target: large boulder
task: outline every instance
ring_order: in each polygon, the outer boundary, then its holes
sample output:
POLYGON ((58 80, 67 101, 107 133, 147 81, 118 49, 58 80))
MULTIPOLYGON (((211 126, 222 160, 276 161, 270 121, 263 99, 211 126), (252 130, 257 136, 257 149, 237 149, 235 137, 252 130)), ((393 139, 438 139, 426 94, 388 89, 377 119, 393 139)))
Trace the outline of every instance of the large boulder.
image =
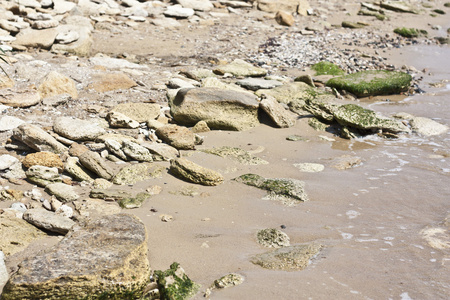
POLYGON ((171 113, 175 121, 182 125, 189 126, 193 126, 198 122, 204 120, 211 129, 224 130, 235 130, 239 131, 248 129, 259 125, 258 116, 258 110, 259 104, 256 96, 246 93, 229 90, 224 90, 212 88, 195 88, 193 89, 181 89, 178 93, 174 100, 170 103, 171 113))
POLYGON ((6 300, 15 299, 99 299, 103 296, 106 300, 113 296, 117 299, 124 299, 127 295, 139 298, 143 289, 149 280, 150 272, 147 255, 147 236, 144 224, 136 217, 125 214, 115 214, 88 221, 75 225, 62 241, 48 251, 36 255, 25 260, 18 272, 13 275, 3 289, 2 299, 6 300))

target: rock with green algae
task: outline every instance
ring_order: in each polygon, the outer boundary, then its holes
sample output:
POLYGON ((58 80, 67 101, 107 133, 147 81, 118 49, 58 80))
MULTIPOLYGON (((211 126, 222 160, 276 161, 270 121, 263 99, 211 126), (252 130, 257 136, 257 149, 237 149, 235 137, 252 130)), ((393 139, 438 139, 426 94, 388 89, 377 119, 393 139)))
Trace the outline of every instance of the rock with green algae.
POLYGON ((150 163, 142 163, 140 164, 135 164, 126 166, 121 169, 114 177, 112 181, 115 184, 119 185, 123 185, 134 184, 139 181, 143 181, 148 179, 160 177, 162 173, 163 167, 150 163))
POLYGON ((315 117, 308 119, 308 125, 315 129, 315 130, 320 131, 326 131, 326 130, 330 125, 323 122, 322 121, 315 117))
POLYGON ((150 194, 143 192, 142 193, 138 193, 135 197, 127 197, 122 199, 118 201, 118 203, 122 208, 129 209, 137 208, 141 207, 145 200, 147 200, 150 196, 150 194))
POLYGON ((282 202, 285 206, 293 206, 301 202, 308 201, 309 199, 304 189, 304 182, 299 180, 288 178, 279 178, 267 179, 263 177, 256 174, 245 174, 235 178, 235 181, 239 182, 262 189, 268 191, 268 195, 264 199, 270 200, 274 200, 282 202))
POLYGON ((344 90, 359 97, 363 97, 379 95, 397 94, 407 90, 409 88, 412 79, 411 75, 401 72, 381 70, 368 70, 333 78, 327 81, 326 85, 332 88, 335 88, 339 90, 344 90))
POLYGON ((189 299, 194 296, 197 292, 200 286, 194 282, 186 275, 184 270, 178 263, 173 262, 168 270, 164 271, 156 270, 155 274, 157 278, 157 282, 160 293, 160 300, 180 300, 189 299))
POLYGON ((229 158, 237 161, 242 164, 247 165, 257 165, 268 164, 268 162, 252 155, 249 152, 237 147, 222 146, 224 147, 213 148, 209 149, 203 149, 199 151, 211 154, 226 158, 229 158))
POLYGON ((428 34, 426 30, 422 30, 413 28, 400 27, 395 29, 394 28, 394 33, 395 33, 407 38, 413 38, 421 36, 425 36, 428 34))
POLYGON ((258 231, 257 235, 257 239, 258 243, 265 247, 272 248, 279 248, 283 247, 290 246, 290 239, 288 235, 280 230, 279 230, 275 228, 267 228, 269 229, 265 229, 258 231))
POLYGON ((322 62, 317 63, 312 66, 311 67, 312 70, 316 71, 316 75, 333 75, 337 76, 346 74, 345 73, 340 67, 330 62, 326 61, 322 61, 322 62))
POLYGON ((292 271, 302 270, 306 268, 310 263, 312 259, 318 255, 323 246, 320 244, 314 243, 309 244, 290 246, 281 248, 276 250, 256 255, 251 259, 251 262, 260 266, 267 269, 279 270, 292 271))

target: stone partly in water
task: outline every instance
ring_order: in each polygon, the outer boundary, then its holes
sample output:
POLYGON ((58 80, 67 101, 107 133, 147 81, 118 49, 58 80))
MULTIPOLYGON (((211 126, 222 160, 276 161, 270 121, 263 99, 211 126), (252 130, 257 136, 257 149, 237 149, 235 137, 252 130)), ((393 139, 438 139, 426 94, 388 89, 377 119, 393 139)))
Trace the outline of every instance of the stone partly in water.
POLYGON ((425 136, 429 136, 438 135, 445 133, 448 129, 448 126, 439 123, 431 119, 423 117, 415 117, 411 119, 410 124, 412 128, 413 131, 425 136))
POLYGON ((267 190, 269 193, 265 199, 281 201, 284 205, 289 206, 293 206, 301 202, 310 200, 304 190, 304 182, 299 180, 287 178, 281 178, 267 179, 261 176, 254 174, 244 174, 234 179, 239 182, 262 189, 267 190))
POLYGON ((328 86, 340 90, 344 90, 359 97, 363 97, 379 95, 397 94, 407 90, 409 87, 412 79, 411 75, 402 72, 398 72, 379 70, 372 70, 370 71, 363 71, 343 76, 330 79, 326 84, 328 86))
POLYGON ((235 160, 242 164, 247 165, 257 165, 268 164, 268 162, 252 155, 247 151, 240 148, 234 147, 225 146, 221 147, 208 149, 203 149, 199 151, 207 153, 216 155, 221 157, 228 158, 235 160))
POLYGON ((248 129, 259 125, 258 116, 258 109, 259 105, 257 97, 246 92, 241 92, 230 90, 225 90, 214 88, 197 88, 193 89, 184 89, 180 90, 174 100, 169 103, 174 120, 179 124, 187 126, 193 126, 200 121, 205 121, 209 128, 219 130, 234 130, 239 131, 248 129))
POLYGON ((36 255, 25 260, 18 272, 13 275, 3 289, 2 299, 8 300, 13 299, 139 299, 149 279, 150 273, 147 255, 147 235, 144 224, 137 217, 125 214, 117 214, 83 222, 74 226, 62 241, 48 251, 36 255))
POLYGON ((188 160, 183 158, 175 159, 170 161, 170 173, 179 178, 191 182, 198 184, 209 186, 213 186, 218 185, 222 183, 224 179, 222 175, 215 171, 205 168, 194 163, 188 160))
POLYGON ((178 263, 174 262, 167 271, 154 271, 157 278, 158 287, 160 292, 160 300, 182 300, 191 298, 192 296, 196 294, 200 286, 194 282, 186 275, 184 270, 178 263))
POLYGON ((274 251, 264 253, 256 255, 251 259, 251 262, 260 266, 267 269, 279 270, 292 271, 302 270, 306 268, 310 263, 312 259, 318 255, 323 246, 319 244, 313 243, 311 244, 290 246, 281 248, 274 251))
POLYGON ((268 228, 270 229, 266 229, 258 231, 257 235, 257 239, 258 243, 265 247, 272 248, 278 248, 290 246, 290 239, 287 234, 277 229, 273 228, 268 228))

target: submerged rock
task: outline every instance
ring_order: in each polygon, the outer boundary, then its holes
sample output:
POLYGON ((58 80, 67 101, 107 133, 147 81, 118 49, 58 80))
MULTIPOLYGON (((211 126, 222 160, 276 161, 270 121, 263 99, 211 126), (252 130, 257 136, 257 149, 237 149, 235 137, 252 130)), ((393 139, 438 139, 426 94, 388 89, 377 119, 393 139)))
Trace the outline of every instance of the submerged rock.
POLYGON ((290 246, 290 239, 287 234, 283 232, 280 230, 273 228, 268 228, 270 229, 266 229, 258 231, 257 235, 257 239, 258 243, 265 247, 272 248, 278 248, 290 246))
POLYGON ((188 299, 197 293, 200 286, 194 282, 186 275, 184 270, 178 263, 174 262, 167 271, 154 271, 157 278, 158 287, 160 292, 160 300, 173 300, 175 299, 180 300, 188 299))
POLYGON ((210 186, 214 186, 222 183, 224 179, 222 175, 215 171, 205 168, 194 163, 188 160, 183 158, 175 159, 170 161, 170 173, 179 178, 191 182, 203 185, 210 186))
POLYGON ((363 71, 343 76, 333 78, 327 81, 326 85, 339 90, 344 90, 359 97, 363 97, 379 95, 397 94, 407 90, 411 83, 412 78, 411 75, 401 72, 397 72, 381 70, 371 70, 369 71, 363 71))
POLYGON ((260 266, 267 269, 280 270, 291 271, 302 270, 306 268, 310 263, 313 258, 318 255, 323 246, 319 244, 313 243, 312 244, 291 246, 278 249, 277 250, 256 255, 251 259, 251 262, 260 266))
POLYGON ((132 298, 138 298, 142 295, 142 291, 149 280, 150 272, 147 255, 147 236, 144 224, 136 217, 125 214, 117 214, 83 222, 74 226, 62 241, 48 251, 40 253, 25 260, 18 272, 13 275, 3 289, 2 299, 99 299, 103 297, 109 299, 113 297, 117 299, 132 298))

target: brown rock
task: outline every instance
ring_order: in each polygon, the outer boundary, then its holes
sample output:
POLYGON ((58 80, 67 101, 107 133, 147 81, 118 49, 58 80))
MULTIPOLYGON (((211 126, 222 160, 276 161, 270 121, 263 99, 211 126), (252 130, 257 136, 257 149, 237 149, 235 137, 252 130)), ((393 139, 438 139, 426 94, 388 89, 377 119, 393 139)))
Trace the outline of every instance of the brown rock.
POLYGON ((278 24, 286 26, 292 26, 295 22, 293 15, 284 11, 278 11, 275 16, 275 19, 278 24))
POLYGON ((109 167, 104 159, 96 152, 91 151, 87 151, 78 157, 82 165, 91 171, 103 178, 109 180, 115 175, 113 170, 109 167))
POLYGON ((76 143, 72 143, 69 149, 69 153, 71 156, 78 157, 82 155, 84 153, 90 150, 89 149, 89 148, 84 145, 76 143))
POLYGON ((38 126, 26 123, 19 126, 13 130, 13 137, 33 149, 37 151, 47 151, 56 153, 60 153, 64 152, 68 149, 53 137, 38 126))
POLYGON ((159 128, 156 131, 156 135, 162 140, 168 144, 180 150, 191 150, 195 149, 195 134, 186 127, 180 126, 174 124, 170 124, 159 128))
POLYGON ((49 74, 47 74, 38 89, 40 94, 42 98, 51 97, 57 95, 64 94, 68 94, 74 99, 78 99, 78 93, 76 88, 75 81, 70 78, 52 70, 49 74))
POLYGON ((15 83, 14 82, 10 77, 4 75, 0 75, 0 89, 10 88, 14 86, 15 83))
POLYGON ((188 160, 183 158, 171 160, 170 173, 179 178, 191 182, 198 184, 209 186, 213 186, 221 184, 224 180, 223 176, 219 173, 210 169, 205 168, 188 160))
POLYGON ((291 127, 295 124, 295 120, 290 111, 286 110, 274 97, 265 95, 264 99, 261 100, 260 105, 261 109, 268 114, 270 118, 274 121, 275 125, 281 128, 286 128, 291 127))
POLYGON ((22 162, 23 166, 27 168, 30 168, 31 166, 38 165, 49 167, 54 167, 58 168, 58 170, 62 171, 64 167, 61 159, 58 154, 42 151, 44 152, 40 152, 28 154, 22 162))
POLYGON ((156 119, 160 114, 160 105, 153 103, 121 103, 112 109, 112 111, 121 113, 122 114, 140 123, 146 122, 147 121, 156 119))
POLYGON ((8 89, 0 91, 0 103, 10 106, 15 107, 29 107, 37 104, 41 101, 41 97, 37 91, 33 89, 27 89, 15 91, 9 90, 11 89, 8 89))
POLYGON ((128 89, 138 85, 134 81, 126 75, 122 73, 102 73, 100 74, 96 74, 92 76, 93 83, 88 86, 89 89, 93 89, 98 92, 103 92, 121 89, 128 89))

